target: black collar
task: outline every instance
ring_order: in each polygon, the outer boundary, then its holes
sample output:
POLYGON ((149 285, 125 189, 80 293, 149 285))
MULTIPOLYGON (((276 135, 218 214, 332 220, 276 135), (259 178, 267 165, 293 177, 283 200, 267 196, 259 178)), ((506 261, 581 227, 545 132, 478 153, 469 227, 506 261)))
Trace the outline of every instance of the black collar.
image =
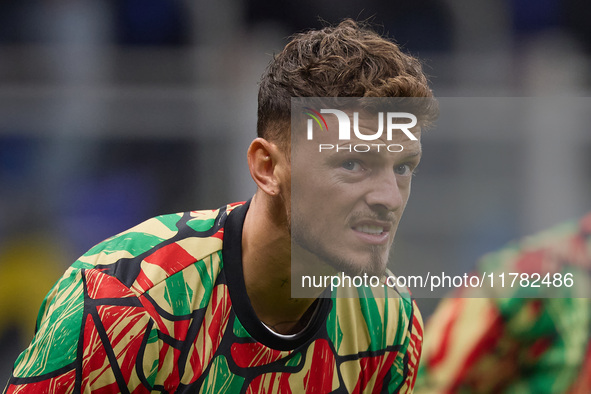
POLYGON ((250 204, 250 200, 243 205, 233 209, 227 218, 224 228, 224 239, 222 252, 224 269, 227 281, 229 293, 235 314, 245 329, 255 340, 268 347, 278 350, 292 350, 302 345, 312 339, 326 320, 332 306, 332 300, 328 298, 320 298, 317 310, 305 330, 290 338, 282 338, 272 333, 263 325, 254 312, 245 288, 242 261, 242 235, 244 220, 250 204))

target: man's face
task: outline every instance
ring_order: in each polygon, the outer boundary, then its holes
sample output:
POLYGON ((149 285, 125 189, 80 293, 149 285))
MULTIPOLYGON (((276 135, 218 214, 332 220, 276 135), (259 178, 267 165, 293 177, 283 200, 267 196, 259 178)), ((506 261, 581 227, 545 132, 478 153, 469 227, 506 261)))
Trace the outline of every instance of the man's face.
MULTIPOLYGON (((353 275, 364 273, 375 275, 384 274, 390 248, 410 193, 412 175, 421 158, 420 131, 418 127, 411 130, 418 140, 410 140, 401 130, 394 130, 391 140, 386 140, 386 131, 379 140, 363 141, 351 134, 351 140, 338 140, 338 125, 333 116, 326 116, 329 131, 316 132, 312 141, 299 137, 292 147, 291 178, 291 231, 293 248, 302 248, 314 254, 337 270, 353 275), (319 150, 319 144, 330 144, 336 148, 319 150), (355 147, 365 151, 370 146, 369 152, 355 152, 355 147)), ((359 117, 359 130, 366 134, 374 134, 377 129, 378 114, 360 112, 359 117)))

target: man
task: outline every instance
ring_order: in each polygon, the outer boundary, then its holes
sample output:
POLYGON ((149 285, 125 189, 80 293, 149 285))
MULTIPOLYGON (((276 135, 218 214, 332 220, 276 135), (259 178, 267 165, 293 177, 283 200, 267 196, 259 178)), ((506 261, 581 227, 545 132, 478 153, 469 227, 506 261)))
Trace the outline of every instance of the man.
POLYGON ((462 289, 440 304, 427 325, 425 351, 417 383, 417 392, 424 393, 587 393, 591 392, 591 301, 589 297, 591 278, 591 212, 579 219, 567 222, 512 243, 484 257, 476 267, 477 275, 487 273, 495 278, 497 287, 485 289, 488 294, 507 298, 484 298, 473 289, 462 289), (501 276, 505 278, 504 287, 500 283, 501 276))
MULTIPOLYGON (((363 292, 368 298, 292 298, 290 290, 292 257, 305 266, 325 265, 351 273, 385 273, 386 258, 410 191, 410 177, 420 158, 420 127, 413 127, 411 137, 399 133, 392 140, 402 146, 404 152, 371 154, 367 160, 340 154, 303 158, 305 146, 290 146, 291 97, 433 97, 417 60, 402 53, 396 45, 348 20, 334 27, 298 34, 271 63, 261 81, 259 94, 258 135, 247 152, 249 169, 258 189, 251 201, 226 205, 219 209, 156 217, 94 247, 73 264, 48 295, 40 310, 35 338, 18 359, 6 392, 198 392, 412 392, 421 349, 422 325, 416 305, 403 290, 385 287, 363 292), (315 196, 330 194, 331 203, 311 203, 315 196), (291 163, 291 149, 297 150, 298 167, 291 163), (317 194, 299 196, 292 192, 292 179, 297 192, 317 194)), ((362 113, 359 127, 370 130, 366 111, 362 113)), ((322 136, 334 143, 335 134, 322 136)))

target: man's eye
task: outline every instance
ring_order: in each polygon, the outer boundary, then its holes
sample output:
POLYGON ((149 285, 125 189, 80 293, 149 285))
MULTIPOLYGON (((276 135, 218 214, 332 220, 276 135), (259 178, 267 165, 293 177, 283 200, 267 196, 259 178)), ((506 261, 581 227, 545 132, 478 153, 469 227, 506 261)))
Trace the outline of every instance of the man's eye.
POLYGON ((343 168, 349 171, 358 171, 362 170, 362 166, 361 165, 358 161, 354 160, 348 160, 342 163, 342 168, 343 168))
POLYGON ((406 176, 412 175, 412 170, 410 165, 406 164, 402 164, 402 165, 395 167, 394 171, 397 175, 406 176))

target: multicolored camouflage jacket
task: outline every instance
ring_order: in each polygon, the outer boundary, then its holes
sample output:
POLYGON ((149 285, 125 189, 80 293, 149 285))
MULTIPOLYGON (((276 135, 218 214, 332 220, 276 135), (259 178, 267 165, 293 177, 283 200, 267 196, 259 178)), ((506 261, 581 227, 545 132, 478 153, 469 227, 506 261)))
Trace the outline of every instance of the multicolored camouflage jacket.
POLYGON ((385 288, 379 298, 368 289, 358 289, 366 296, 359 298, 319 298, 317 311, 306 329, 294 337, 283 338, 273 334, 257 319, 247 297, 242 274, 241 245, 242 224, 249 204, 237 203, 214 210, 169 215, 153 218, 94 247, 71 266, 46 297, 39 313, 36 333, 30 345, 17 359, 12 376, 6 389, 7 393, 64 393, 79 392, 108 393, 191 392, 214 393, 242 393, 411 392, 415 381, 422 341, 422 322, 414 301, 402 290, 385 288))
POLYGON ((507 293, 508 281, 503 294, 504 298, 468 298, 476 296, 475 290, 463 289, 439 305, 425 329, 425 349, 416 388, 416 393, 577 393, 586 394, 591 393, 591 263, 591 213, 579 220, 567 223, 510 245, 500 251, 485 256, 478 266, 478 273, 493 273, 497 276, 502 273, 527 274, 517 279, 529 278, 529 282, 521 283, 527 287, 515 286, 513 294, 507 293), (547 286, 553 287, 554 298, 535 298, 537 293, 542 293, 547 286), (563 282, 568 273, 573 282, 563 282), (551 283, 543 281, 548 272, 551 283), (536 273, 541 274, 534 284, 536 273), (577 286, 566 286, 575 282, 577 286))

